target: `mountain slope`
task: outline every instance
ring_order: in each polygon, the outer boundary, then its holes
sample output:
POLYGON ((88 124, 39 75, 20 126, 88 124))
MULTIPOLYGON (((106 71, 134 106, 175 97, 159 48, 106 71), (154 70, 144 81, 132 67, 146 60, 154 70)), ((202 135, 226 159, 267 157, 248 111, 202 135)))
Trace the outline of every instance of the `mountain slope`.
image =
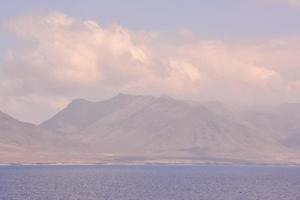
POLYGON ((50 138, 51 134, 49 131, 41 129, 41 128, 32 124, 21 122, 15 119, 4 113, 0 112, 0 143, 5 144, 17 145, 21 147, 31 147, 38 146, 40 142, 42 144, 43 144, 47 142, 49 136, 50 138))
POLYGON ((279 162, 294 156, 294 153, 287 147, 281 144, 272 133, 263 129, 258 129, 254 123, 241 119, 231 110, 221 103, 215 102, 202 103, 176 100, 169 97, 162 97, 158 98, 146 96, 119 95, 108 100, 100 102, 87 102, 89 101, 72 102, 68 107, 46 122, 41 125, 57 131, 68 133, 72 132, 71 137, 79 141, 86 147, 85 151, 101 156, 106 155, 112 155, 118 157, 129 156, 159 158, 157 157, 172 158, 177 158, 203 160, 203 159, 214 160, 223 159, 241 161, 264 162, 274 161, 279 162))
POLYGON ((52 158, 58 158, 58 154, 63 151, 67 150, 71 144, 69 141, 65 141, 52 132, 44 129, 38 126, 28 123, 21 122, 2 112, 0 112, 0 163, 15 162, 43 162, 47 161, 51 153, 52 158))
POLYGON ((184 156, 205 157, 223 157, 242 159, 252 158, 259 159, 264 156, 268 156, 277 155, 283 152, 279 144, 269 136, 250 128, 241 123, 217 114, 209 110, 205 106, 193 105, 186 102, 160 98, 155 101, 140 109, 136 109, 136 106, 132 107, 127 107, 94 123, 85 130, 81 132, 82 137, 81 139, 87 141, 100 150, 109 153, 113 152, 119 154, 138 154, 142 155, 146 154, 153 155, 176 156, 180 155, 184 156))
POLYGON ((268 132, 282 144, 287 147, 295 149, 300 149, 300 103, 287 103, 279 106, 257 110, 252 109, 252 111, 248 111, 244 112, 242 118, 260 130, 265 130, 263 131, 268 132))
POLYGON ((74 100, 63 110, 39 126, 18 121, 0 111, 0 162, 47 162, 90 163, 101 162, 107 163, 122 162, 156 162, 201 163, 205 162, 222 163, 300 163, 300 142, 299 134, 300 106, 296 104, 287 104, 273 109, 242 111, 229 107, 219 102, 197 102, 178 100, 165 96, 160 97, 142 96, 120 94, 110 99, 99 102, 92 102, 81 99, 74 100))
MULTIPOLYGON (((76 132, 82 130, 87 127, 94 122, 133 102, 133 101, 137 101, 143 97, 139 96, 133 96, 120 94, 115 97, 109 100, 101 102, 91 102, 86 100, 80 99, 73 100, 67 107, 58 113, 50 119, 41 124, 40 126, 50 130, 65 133, 69 133, 76 132)), ((151 101, 152 97, 149 97, 149 101, 151 101)))

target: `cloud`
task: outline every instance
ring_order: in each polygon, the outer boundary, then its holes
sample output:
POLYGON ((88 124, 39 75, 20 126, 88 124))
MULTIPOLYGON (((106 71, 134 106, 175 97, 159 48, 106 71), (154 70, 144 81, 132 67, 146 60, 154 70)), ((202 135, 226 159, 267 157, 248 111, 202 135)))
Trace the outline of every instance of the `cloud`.
POLYGON ((286 0, 289 5, 294 6, 300 6, 300 0, 286 0))
POLYGON ((259 1, 274 3, 274 2, 277 3, 281 2, 286 4, 292 7, 299 7, 300 5, 300 0, 261 0, 259 1))
POLYGON ((287 3, 288 5, 293 6, 300 6, 300 1, 298 0, 282 0, 282 1, 287 3))
POLYGON ((244 104, 259 103, 272 103, 286 101, 300 101, 300 59, 297 54, 300 50, 300 37, 292 37, 272 39, 264 41, 238 42, 229 42, 218 40, 205 40, 188 30, 171 33, 149 32, 141 30, 131 30, 116 24, 108 26, 101 26, 95 21, 79 19, 57 12, 44 15, 24 16, 12 19, 4 24, 7 29, 16 35, 18 42, 18 46, 8 50, 4 61, 0 67, 0 92, 2 109, 24 119, 24 113, 29 113, 31 121, 37 122, 46 118, 65 105, 68 100, 78 97, 99 100, 119 92, 157 95, 166 94, 181 98, 201 100, 219 100, 229 102, 239 102, 244 104), (35 114, 30 111, 38 107, 44 111, 35 114))

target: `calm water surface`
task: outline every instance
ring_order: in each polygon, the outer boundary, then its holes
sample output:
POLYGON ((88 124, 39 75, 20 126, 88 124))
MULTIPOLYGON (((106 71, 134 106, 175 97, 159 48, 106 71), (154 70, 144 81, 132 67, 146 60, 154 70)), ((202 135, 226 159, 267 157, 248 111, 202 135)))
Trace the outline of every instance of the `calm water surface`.
POLYGON ((294 167, 254 167, 210 166, 0 166, 0 200, 113 200, 188 200, 190 199, 197 200, 300 200, 300 168, 294 167))

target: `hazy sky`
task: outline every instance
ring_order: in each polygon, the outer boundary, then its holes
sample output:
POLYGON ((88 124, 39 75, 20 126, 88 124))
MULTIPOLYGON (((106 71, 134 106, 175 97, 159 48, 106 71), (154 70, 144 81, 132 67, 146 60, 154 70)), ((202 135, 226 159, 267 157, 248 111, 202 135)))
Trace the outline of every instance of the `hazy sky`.
POLYGON ((186 99, 205 100, 216 100, 241 104, 264 104, 286 102, 300 102, 300 0, 178 0, 131 0, 127 1, 75 0, 5 0, 0 2, 0 109, 19 119, 36 123, 44 120, 62 108, 73 98, 86 98, 92 100, 101 100, 119 92, 128 93, 158 95, 164 94, 186 99))

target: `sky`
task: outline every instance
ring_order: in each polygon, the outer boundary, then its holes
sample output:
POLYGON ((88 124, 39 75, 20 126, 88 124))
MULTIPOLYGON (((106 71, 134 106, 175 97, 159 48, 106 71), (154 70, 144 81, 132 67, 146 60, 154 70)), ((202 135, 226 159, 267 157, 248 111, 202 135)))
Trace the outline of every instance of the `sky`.
POLYGON ((45 120, 63 108, 74 98, 83 98, 96 101, 104 99, 119 93, 154 95, 169 95, 177 98, 204 101, 214 100, 239 105, 269 105, 287 102, 300 102, 300 0, 184 0, 130 0, 124 1, 76 0, 5 0, 0 2, 0 110, 24 121, 39 123, 45 120))

